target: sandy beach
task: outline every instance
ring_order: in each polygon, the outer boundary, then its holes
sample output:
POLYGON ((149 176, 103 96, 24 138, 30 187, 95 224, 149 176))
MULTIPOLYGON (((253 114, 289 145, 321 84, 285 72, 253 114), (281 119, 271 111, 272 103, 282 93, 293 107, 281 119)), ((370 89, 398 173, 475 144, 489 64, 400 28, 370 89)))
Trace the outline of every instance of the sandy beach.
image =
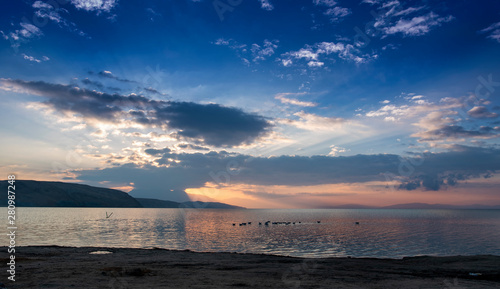
MULTIPOLYGON (((400 259, 344 258, 307 259, 265 255, 228 253, 204 253, 158 249, 99 248, 91 247, 29 246, 16 248, 16 270, 15 283, 7 279, 8 273, 4 272, 3 288, 172 288, 364 288, 500 288, 500 256, 411 257, 400 259), (101 252, 112 252, 105 255, 101 252)), ((1 254, 3 260, 8 260, 7 247, 2 247, 1 254)))

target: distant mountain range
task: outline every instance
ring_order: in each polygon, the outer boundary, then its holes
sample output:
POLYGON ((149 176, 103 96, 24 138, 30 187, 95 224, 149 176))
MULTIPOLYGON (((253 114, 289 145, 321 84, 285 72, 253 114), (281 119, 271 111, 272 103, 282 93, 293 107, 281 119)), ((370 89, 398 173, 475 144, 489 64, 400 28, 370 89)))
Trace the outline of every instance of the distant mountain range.
POLYGON ((383 207, 383 208, 388 209, 500 209, 500 205, 494 206, 483 205, 479 204, 465 205, 459 205, 437 204, 415 203, 409 203, 407 204, 400 204, 388 206, 383 207))
POLYGON ((135 199, 145 208, 185 208, 206 209, 204 208, 211 209, 246 209, 243 207, 235 206, 223 203, 217 202, 204 202, 198 201, 184 202, 180 203, 172 201, 165 201, 156 199, 140 198, 135 199))
MULTIPOLYGON (((128 194, 122 191, 112 189, 95 187, 87 185, 59 182, 51 182, 27 180, 16 180, 15 185, 16 198, 15 201, 17 207, 79 207, 150 208, 180 208, 215 209, 245 209, 245 208, 217 202, 203 202, 197 201, 178 203, 180 202, 142 198, 134 198, 128 194)), ((349 204, 334 206, 322 207, 325 208, 354 209, 500 209, 500 205, 492 206, 476 204, 470 205, 457 205, 437 204, 415 203, 409 203, 381 207, 369 206, 354 204, 349 204)), ((7 189, 8 181, 0 181, 0 187, 7 189)), ((5 196, 0 202, 6 207, 8 199, 5 196)))
POLYGON ((367 206, 355 204, 350 204, 324 207, 324 208, 351 209, 500 209, 500 205, 496 205, 491 206, 478 204, 466 205, 458 205, 438 204, 416 203, 409 203, 405 204, 399 204, 387 206, 377 207, 379 206, 367 206))

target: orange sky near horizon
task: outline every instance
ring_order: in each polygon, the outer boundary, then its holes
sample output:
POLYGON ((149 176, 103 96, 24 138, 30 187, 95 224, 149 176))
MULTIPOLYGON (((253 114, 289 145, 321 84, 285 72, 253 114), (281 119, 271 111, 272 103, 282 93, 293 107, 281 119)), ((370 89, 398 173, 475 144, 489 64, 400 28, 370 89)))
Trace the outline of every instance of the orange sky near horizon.
POLYGON ((489 205, 500 205, 500 196, 496 190, 500 185, 500 176, 495 176, 488 179, 472 179, 454 186, 448 186, 445 190, 435 191, 422 189, 410 190, 397 189, 398 183, 379 182, 331 184, 310 186, 262 186, 242 184, 237 184, 226 186, 222 185, 218 187, 214 184, 208 183, 202 188, 187 188, 186 192, 192 200, 209 201, 216 201, 248 208, 317 208, 349 204, 356 204, 370 206, 386 206, 398 204, 415 203, 462 205, 478 204, 489 205), (472 188, 475 193, 470 193, 472 188))

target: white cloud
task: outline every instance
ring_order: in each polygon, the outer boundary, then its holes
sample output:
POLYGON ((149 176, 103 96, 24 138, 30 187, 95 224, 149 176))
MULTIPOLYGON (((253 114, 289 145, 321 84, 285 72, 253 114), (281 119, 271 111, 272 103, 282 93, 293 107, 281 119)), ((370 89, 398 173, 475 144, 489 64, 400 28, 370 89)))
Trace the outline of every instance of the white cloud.
POLYGON ((9 33, 4 33, 2 30, 2 34, 5 40, 10 40, 11 42, 11 46, 15 48, 19 47, 22 42, 26 42, 33 38, 42 36, 43 32, 37 27, 31 24, 24 22, 22 22, 19 24, 21 28, 9 33))
POLYGON ((250 45, 250 49, 247 44, 242 44, 232 39, 219 38, 214 42, 211 43, 221 46, 226 46, 235 51, 237 55, 246 65, 250 65, 252 63, 248 60, 250 59, 254 64, 267 59, 273 55, 278 47, 279 41, 275 39, 276 40, 271 40, 265 39, 262 44, 255 43, 250 45))
POLYGON ((71 3, 78 9, 82 9, 88 11, 97 11, 97 14, 100 14, 102 12, 110 12, 111 9, 116 6, 116 5, 118 1, 116 0, 71 0, 71 3))
POLYGON ((265 10, 270 11, 274 9, 274 6, 268 1, 270 0, 259 0, 261 4, 261 8, 265 10))
POLYGON ((286 96, 294 95, 298 96, 299 95, 304 95, 307 93, 280 93, 275 96, 275 99, 277 99, 281 101, 281 103, 294 105, 306 107, 313 107, 317 106, 317 103, 310 102, 297 100, 298 99, 289 98, 286 96))
POLYGON ((407 114, 411 108, 407 105, 395 106, 397 105, 386 105, 381 108, 377 110, 368 112, 365 115, 368 117, 391 116, 402 116, 407 114))
POLYGON ((226 46, 230 44, 229 41, 230 40, 226 40, 222 38, 219 38, 219 40, 218 38, 214 44, 217 45, 226 45, 226 46))
POLYGON ((337 22, 341 20, 343 18, 351 14, 351 10, 347 8, 339 7, 333 7, 335 8, 331 8, 324 12, 325 15, 329 16, 331 21, 333 22, 337 22))
POLYGON ((293 114, 299 118, 299 120, 289 120, 281 121, 286 124, 294 126, 301 129, 312 131, 331 131, 339 129, 342 125, 347 123, 348 121, 342 118, 328 117, 324 117, 314 114, 307 113, 303 111, 301 111, 293 114))
POLYGON ((293 64, 292 60, 288 59, 283 59, 282 62, 283 66, 287 67, 292 65, 293 64))
POLYGON ((350 151, 345 148, 334 146, 336 145, 331 145, 330 148, 330 152, 327 154, 330 156, 336 156, 340 153, 343 153, 348 151, 350 151))
POLYGON ((329 7, 332 7, 336 5, 337 3, 336 1, 332 0, 313 0, 313 3, 316 5, 321 5, 329 7))
POLYGON ((358 64, 367 62, 378 57, 376 54, 362 54, 360 50, 355 47, 351 44, 328 42, 322 42, 311 45, 307 45, 303 48, 297 51, 293 51, 282 54, 281 62, 285 66, 290 66, 292 63, 292 59, 304 59, 307 61, 307 65, 311 67, 323 66, 325 62, 320 60, 320 57, 324 55, 327 56, 331 54, 337 54, 340 59, 354 62, 358 64))
POLYGON ((488 33, 490 34, 486 37, 495 40, 500 43, 500 22, 499 22, 491 24, 489 27, 488 27, 480 31, 482 33, 488 33))
POLYGON ((298 59, 303 58, 304 58, 307 60, 317 60, 318 58, 319 53, 318 52, 314 53, 312 48, 302 48, 298 51, 293 52, 289 53, 292 54, 290 55, 298 59))
POLYGON ((439 26, 443 23, 453 20, 453 16, 439 17, 436 13, 431 12, 426 15, 414 17, 409 20, 405 19, 401 19, 397 21, 394 25, 384 28, 384 32, 389 35, 399 33, 401 33, 406 36, 419 36, 427 34, 433 27, 439 26))
POLYGON ((27 55, 23 53, 22 55, 24 59, 25 59, 32 62, 41 63, 42 61, 46 61, 50 60, 47 56, 43 56, 42 59, 42 60, 36 58, 32 56, 27 55))
POLYGON ((310 67, 322 67, 324 64, 324 62, 316 61, 309 61, 307 65, 310 67))
POLYGON ((251 49, 253 61, 256 62, 260 60, 265 60, 267 57, 272 56, 275 52, 275 50, 278 46, 278 40, 268 41, 270 40, 265 39, 263 45, 253 44, 251 49))
POLYGON ((319 51, 322 53, 330 54, 331 53, 341 52, 343 51, 345 47, 343 43, 324 42, 320 42, 322 43, 317 44, 318 50, 319 51))
POLYGON ((391 35, 401 34, 404 36, 419 36, 427 34, 433 29, 440 26, 444 23, 449 22, 455 18, 451 15, 445 16, 439 16, 435 11, 430 11, 429 6, 425 6, 407 7, 402 3, 396 0, 392 1, 382 1, 366 0, 362 3, 367 3, 376 7, 374 28, 382 33, 382 38, 391 35))

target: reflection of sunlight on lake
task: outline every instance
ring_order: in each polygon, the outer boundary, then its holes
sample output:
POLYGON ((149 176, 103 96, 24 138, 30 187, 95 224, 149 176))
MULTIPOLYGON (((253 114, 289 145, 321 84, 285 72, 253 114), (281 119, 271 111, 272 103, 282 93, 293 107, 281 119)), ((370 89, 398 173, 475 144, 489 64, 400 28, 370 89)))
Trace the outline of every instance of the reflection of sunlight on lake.
POLYGON ((117 247, 187 249, 198 251, 219 251, 260 253, 312 257, 344 256, 365 257, 398 257, 416 255, 443 255, 500 254, 500 210, 357 210, 353 209, 335 210, 235 210, 191 209, 57 208, 18 208, 18 245, 100 246, 117 247), (296 222, 296 224, 265 225, 264 221, 279 222, 296 222), (252 225, 238 226, 243 222, 252 222, 252 225), (106 212, 113 212, 112 217, 106 219, 106 212))

